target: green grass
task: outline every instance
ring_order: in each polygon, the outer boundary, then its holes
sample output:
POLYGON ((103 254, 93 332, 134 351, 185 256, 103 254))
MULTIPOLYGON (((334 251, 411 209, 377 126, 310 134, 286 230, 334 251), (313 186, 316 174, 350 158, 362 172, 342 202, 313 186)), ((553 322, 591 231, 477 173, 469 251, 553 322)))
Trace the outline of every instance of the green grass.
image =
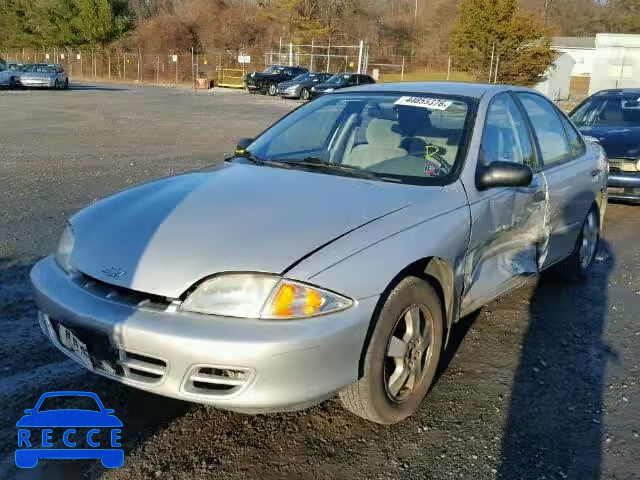
MULTIPOLYGON (((405 72, 404 76, 401 80, 401 76, 399 72, 389 73, 380 73, 380 82, 398 82, 402 81, 409 82, 432 81, 447 81, 447 72, 446 71, 429 71, 413 72, 409 73, 405 72)), ((451 72, 449 80, 451 81, 470 82, 474 80, 473 77, 466 73, 462 72, 451 72)))

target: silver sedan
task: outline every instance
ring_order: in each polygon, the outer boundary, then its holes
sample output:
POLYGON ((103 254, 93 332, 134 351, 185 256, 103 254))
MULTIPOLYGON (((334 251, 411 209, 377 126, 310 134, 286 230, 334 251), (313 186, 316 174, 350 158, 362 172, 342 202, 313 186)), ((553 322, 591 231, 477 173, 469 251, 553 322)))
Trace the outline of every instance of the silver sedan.
POLYGON ((453 323, 489 301, 521 285, 527 278, 551 268, 573 279, 586 279, 594 259, 606 205, 607 160, 601 146, 586 141, 550 100, 531 90, 510 86, 440 83, 367 85, 328 94, 293 111, 255 139, 241 139, 234 156, 217 166, 139 185, 93 204, 71 218, 55 254, 40 261, 31 272, 44 333, 59 349, 97 374, 150 392, 248 413, 301 409, 338 393, 345 407, 357 415, 378 423, 396 423, 415 412, 428 390, 453 323))
POLYGON ((26 67, 20 76, 20 82, 22 86, 31 88, 35 87, 54 88, 56 89, 61 88, 67 89, 69 85, 68 75, 62 66, 58 64, 34 64, 26 67))

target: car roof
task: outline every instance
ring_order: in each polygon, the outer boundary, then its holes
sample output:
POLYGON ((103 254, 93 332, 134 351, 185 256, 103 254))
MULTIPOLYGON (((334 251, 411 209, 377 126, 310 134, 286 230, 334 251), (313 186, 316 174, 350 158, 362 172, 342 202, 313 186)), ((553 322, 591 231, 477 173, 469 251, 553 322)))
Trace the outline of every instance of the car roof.
POLYGON ((640 95, 640 88, 622 88, 620 89, 610 89, 602 90, 597 92, 592 96, 605 96, 624 95, 631 94, 636 95, 640 95))
POLYGON ((478 99, 488 93, 496 93, 510 90, 527 91, 534 92, 530 89, 516 86, 496 84, 468 83, 460 82, 397 82, 393 83, 378 83, 355 87, 349 89, 344 91, 390 92, 407 93, 426 93, 464 96, 478 99))

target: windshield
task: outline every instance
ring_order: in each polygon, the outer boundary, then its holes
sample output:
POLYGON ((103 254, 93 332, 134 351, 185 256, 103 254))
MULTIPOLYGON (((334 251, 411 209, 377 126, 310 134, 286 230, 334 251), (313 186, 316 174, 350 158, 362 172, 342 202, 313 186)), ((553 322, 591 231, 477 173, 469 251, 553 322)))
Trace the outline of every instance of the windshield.
POLYGON ((456 165, 464 154, 471 127, 471 112, 475 106, 474 99, 427 94, 405 95, 397 93, 363 93, 351 92, 321 97, 301 107, 281 120, 255 140, 248 148, 250 154, 261 161, 284 162, 295 167, 295 163, 313 163, 317 170, 327 174, 328 166, 344 174, 347 169, 355 176, 364 174, 375 179, 415 184, 444 183, 453 173, 456 165))
POLYGON ((571 115, 572 120, 578 127, 587 126, 640 126, 640 93, 605 96, 594 96, 577 108, 571 115))
POLYGON ((8 64, 8 69, 14 71, 22 71, 26 70, 27 66, 16 64, 8 64))
POLYGON ((348 74, 336 74, 327 80, 326 83, 340 84, 343 83, 347 82, 348 79, 350 75, 348 74))
POLYGON ((291 80, 294 82, 301 82, 314 77, 316 75, 305 73, 301 73, 303 74, 298 75, 291 80))
POLYGON ((268 66, 263 72, 263 73, 270 74, 278 74, 283 72, 284 68, 280 66, 268 66))
POLYGON ((56 67, 52 65, 34 65, 27 69, 27 71, 31 72, 46 73, 52 73, 57 71, 56 67))

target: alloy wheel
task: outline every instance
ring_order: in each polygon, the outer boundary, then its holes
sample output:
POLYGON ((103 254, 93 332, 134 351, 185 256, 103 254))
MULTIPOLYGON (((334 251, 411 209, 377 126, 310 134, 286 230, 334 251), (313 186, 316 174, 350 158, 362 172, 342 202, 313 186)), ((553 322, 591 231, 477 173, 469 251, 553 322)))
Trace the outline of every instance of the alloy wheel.
POLYGON ((579 250, 579 261, 583 269, 587 270, 596 253, 598 234, 598 225, 595 213, 592 209, 587 216, 583 225, 581 235, 581 244, 579 250))
POLYGON ((403 312, 398 319, 390 337, 385 355, 384 370, 384 380, 386 392, 391 400, 397 402, 402 402, 408 399, 420 385, 433 357, 432 341, 434 337, 434 322, 426 306, 422 304, 412 305, 403 312))

